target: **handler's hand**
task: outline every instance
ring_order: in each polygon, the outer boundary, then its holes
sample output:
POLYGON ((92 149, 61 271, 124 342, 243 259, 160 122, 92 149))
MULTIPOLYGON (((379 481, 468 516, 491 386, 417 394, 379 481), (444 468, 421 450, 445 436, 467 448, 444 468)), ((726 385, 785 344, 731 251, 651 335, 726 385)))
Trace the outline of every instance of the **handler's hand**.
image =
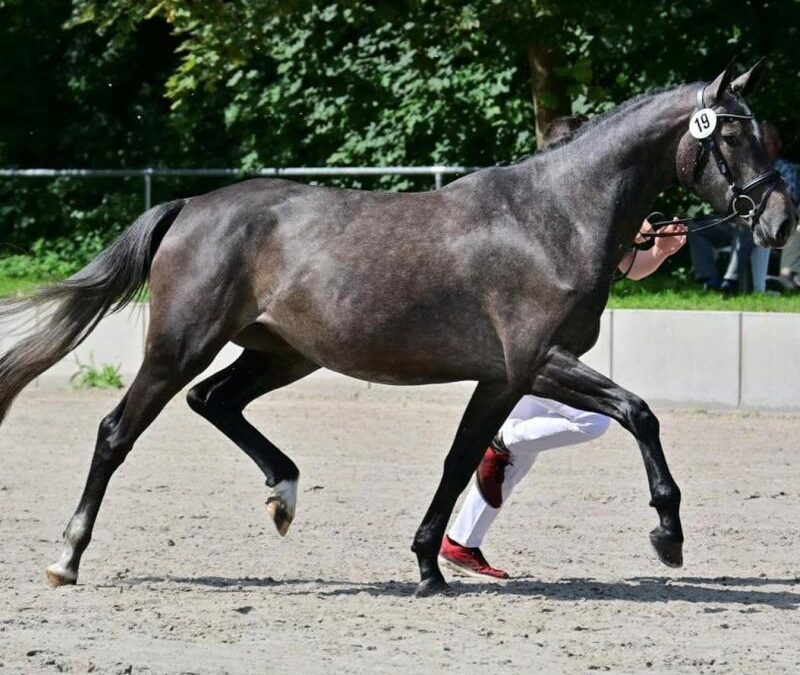
POLYGON ((684 224, 674 223, 666 226, 660 229, 658 233, 677 235, 679 236, 661 237, 655 238, 654 248, 659 257, 667 258, 675 253, 686 243, 687 237, 687 229, 684 224))
POLYGON ((652 233, 655 231, 648 219, 645 218, 643 221, 641 226, 634 239, 634 244, 643 244, 650 238, 643 235, 651 232, 652 233))

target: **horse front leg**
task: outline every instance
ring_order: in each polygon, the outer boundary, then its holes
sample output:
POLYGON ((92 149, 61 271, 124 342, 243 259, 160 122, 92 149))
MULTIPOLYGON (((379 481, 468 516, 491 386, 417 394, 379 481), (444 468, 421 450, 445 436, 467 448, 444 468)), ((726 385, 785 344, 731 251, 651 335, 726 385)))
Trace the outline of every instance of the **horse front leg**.
POLYGON ((532 387, 533 393, 582 409, 607 415, 619 423, 634 435, 639 445, 648 478, 651 495, 651 504, 657 511, 661 523, 650 534, 650 541, 660 560, 669 567, 681 567, 683 562, 682 545, 684 540, 679 513, 681 493, 669 470, 660 441, 658 419, 643 400, 587 366, 570 353, 560 348, 553 348, 541 368, 534 375, 532 387))
POLYGON ((433 499, 415 536, 412 549, 417 555, 421 578, 415 594, 420 597, 450 592, 439 568, 437 558, 443 537, 458 496, 465 488, 492 438, 519 399, 507 384, 493 384, 479 383, 476 388, 464 413, 450 450, 445 460, 442 477, 433 499))

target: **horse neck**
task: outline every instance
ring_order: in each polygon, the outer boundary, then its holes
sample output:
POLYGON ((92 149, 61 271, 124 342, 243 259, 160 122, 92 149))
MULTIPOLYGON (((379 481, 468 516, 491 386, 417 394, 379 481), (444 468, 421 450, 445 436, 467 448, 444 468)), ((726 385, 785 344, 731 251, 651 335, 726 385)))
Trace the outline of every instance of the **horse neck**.
POLYGON ((558 184, 571 204, 589 205, 590 211, 574 219, 607 238, 611 236, 619 243, 629 243, 660 192, 676 182, 675 159, 679 142, 688 126, 688 121, 694 106, 694 85, 685 85, 638 101, 592 126, 570 143, 551 153, 558 184))

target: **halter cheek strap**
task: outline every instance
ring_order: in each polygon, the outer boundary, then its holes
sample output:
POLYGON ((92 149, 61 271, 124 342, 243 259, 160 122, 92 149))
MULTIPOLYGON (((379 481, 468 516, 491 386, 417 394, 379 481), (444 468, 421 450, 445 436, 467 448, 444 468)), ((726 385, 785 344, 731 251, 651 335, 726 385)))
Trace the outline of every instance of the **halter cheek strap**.
POLYGON ((700 87, 698 87, 696 94, 697 101, 696 106, 696 110, 700 110, 705 108, 704 98, 706 89, 709 83, 705 82, 706 83, 702 83, 700 87))

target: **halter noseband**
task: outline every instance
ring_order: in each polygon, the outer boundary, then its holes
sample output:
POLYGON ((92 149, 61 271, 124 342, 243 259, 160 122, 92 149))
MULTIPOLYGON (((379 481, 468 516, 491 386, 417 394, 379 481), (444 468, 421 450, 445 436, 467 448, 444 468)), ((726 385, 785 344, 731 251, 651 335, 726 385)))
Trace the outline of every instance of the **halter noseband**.
MULTIPOLYGON (((730 197, 728 201, 729 217, 741 217, 751 229, 755 228, 771 193, 782 179, 779 173, 773 169, 766 171, 743 185, 738 185, 728 164, 718 145, 714 130, 709 136, 698 140, 698 145, 692 175, 693 184, 698 181, 704 165, 704 160, 708 153, 713 157, 720 173, 728 184, 730 197), (757 205, 750 193, 761 185, 768 185, 757 205)), ((705 109, 704 97, 708 83, 704 83, 698 88, 695 112, 705 109)), ((755 116, 730 113, 716 113, 717 118, 732 119, 753 120, 755 116)))

